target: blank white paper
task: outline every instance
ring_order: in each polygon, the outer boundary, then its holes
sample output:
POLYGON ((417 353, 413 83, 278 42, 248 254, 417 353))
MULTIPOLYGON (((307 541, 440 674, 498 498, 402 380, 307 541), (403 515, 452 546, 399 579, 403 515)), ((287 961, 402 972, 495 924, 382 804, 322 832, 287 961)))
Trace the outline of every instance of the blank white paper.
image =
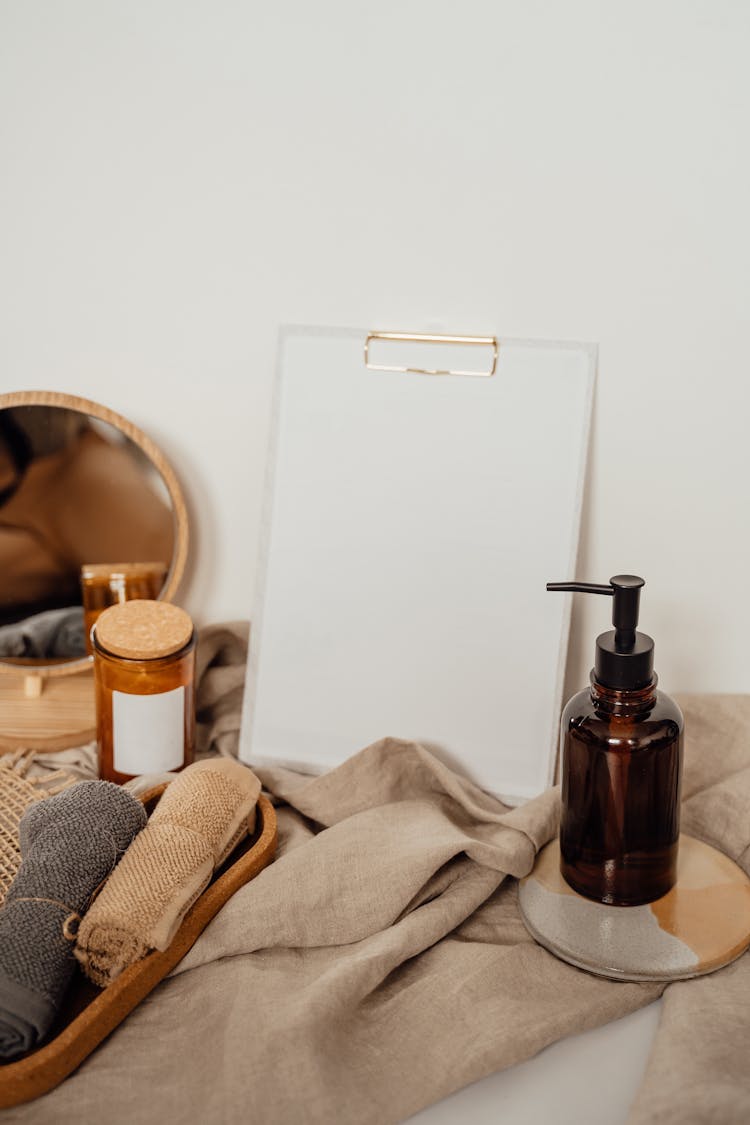
MULTIPOLYGON (((370 371, 363 365, 364 330, 289 329, 282 331, 258 590, 254 605, 240 752, 242 759, 257 764, 280 763, 312 773, 332 767, 371 742, 388 735, 420 741, 486 789, 513 801, 535 795, 550 783, 554 769, 571 597, 545 592, 545 581, 572 578, 575 569, 595 367, 593 346, 501 340, 496 374, 489 378, 370 371)), ((446 366, 468 365, 465 349, 447 349, 446 366)))

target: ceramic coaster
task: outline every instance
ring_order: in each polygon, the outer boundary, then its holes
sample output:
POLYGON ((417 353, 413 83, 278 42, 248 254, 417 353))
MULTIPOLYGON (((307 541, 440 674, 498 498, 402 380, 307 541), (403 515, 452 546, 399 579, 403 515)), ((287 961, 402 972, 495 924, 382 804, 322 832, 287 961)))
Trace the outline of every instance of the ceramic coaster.
POLYGON ((708 974, 734 960, 750 946, 750 879, 730 858, 712 847, 689 836, 680 835, 677 882, 669 893, 650 904, 634 907, 617 907, 591 901, 571 889, 560 874, 559 840, 552 841, 539 854, 533 870, 519 885, 519 904, 525 925, 537 942, 568 963, 603 977, 634 981, 671 981, 708 974))

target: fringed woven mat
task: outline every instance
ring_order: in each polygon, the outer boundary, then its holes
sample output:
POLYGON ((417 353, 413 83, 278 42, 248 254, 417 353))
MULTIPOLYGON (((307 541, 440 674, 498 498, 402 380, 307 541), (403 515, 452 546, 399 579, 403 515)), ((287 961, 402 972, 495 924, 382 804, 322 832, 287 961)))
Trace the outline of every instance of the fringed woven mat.
POLYGON ((19 827, 22 816, 31 804, 61 791, 77 781, 76 777, 65 770, 57 770, 42 777, 28 778, 27 773, 35 758, 34 752, 18 751, 0 757, 0 906, 4 901, 8 890, 18 870, 21 860, 19 837, 19 827))

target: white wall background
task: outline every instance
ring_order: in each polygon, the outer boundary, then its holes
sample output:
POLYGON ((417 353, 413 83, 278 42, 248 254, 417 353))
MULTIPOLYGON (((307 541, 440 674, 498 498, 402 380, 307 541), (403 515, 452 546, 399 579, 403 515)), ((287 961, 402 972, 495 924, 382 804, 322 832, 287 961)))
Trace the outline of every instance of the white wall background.
MULTIPOLYGON (((129 416, 164 445, 182 478, 196 517, 194 569, 184 601, 201 620, 250 615, 277 324, 291 322, 455 331, 599 341, 600 367, 594 442, 579 577, 600 581, 629 569, 647 577, 642 624, 657 638, 657 669, 667 690, 749 691, 750 461, 748 142, 750 6, 742 0, 523 0, 384 0, 366 5, 347 0, 117 0, 0 0, 0 387, 51 388, 93 397, 129 416)), ((570 686, 586 679, 595 633, 608 625, 604 602, 595 598, 575 616, 570 686)))

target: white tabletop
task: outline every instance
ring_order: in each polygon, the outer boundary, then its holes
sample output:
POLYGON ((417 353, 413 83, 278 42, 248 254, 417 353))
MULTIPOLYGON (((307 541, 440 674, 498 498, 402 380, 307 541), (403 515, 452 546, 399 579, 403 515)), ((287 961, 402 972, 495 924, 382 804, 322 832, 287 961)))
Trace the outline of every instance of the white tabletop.
POLYGON ((410 1118, 411 1125, 454 1125, 459 1121, 464 1125, 495 1125, 502 1120, 517 1125, 546 1125, 554 1119, 555 1125, 623 1125, 643 1076, 660 1015, 661 1000, 602 1027, 560 1040, 525 1062, 475 1083, 410 1118))

